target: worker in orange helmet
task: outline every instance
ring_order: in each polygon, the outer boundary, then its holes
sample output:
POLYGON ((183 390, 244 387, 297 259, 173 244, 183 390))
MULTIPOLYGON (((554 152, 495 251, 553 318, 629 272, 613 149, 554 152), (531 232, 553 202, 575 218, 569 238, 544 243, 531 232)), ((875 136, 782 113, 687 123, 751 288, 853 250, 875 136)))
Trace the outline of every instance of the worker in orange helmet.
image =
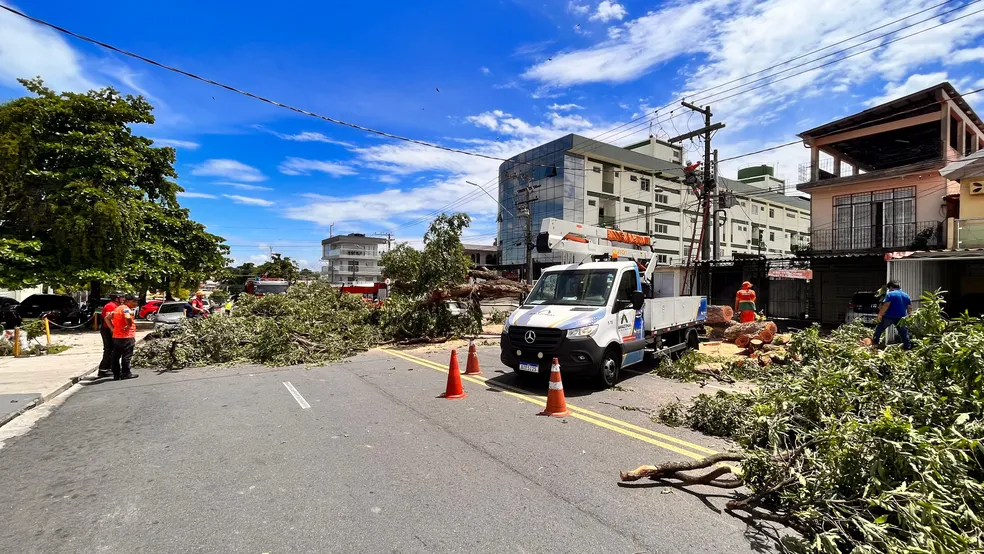
POLYGON ((736 293, 735 311, 740 314, 740 323, 755 322, 756 305, 755 307, 756 294, 752 289, 752 285, 749 281, 742 282, 742 288, 736 293))

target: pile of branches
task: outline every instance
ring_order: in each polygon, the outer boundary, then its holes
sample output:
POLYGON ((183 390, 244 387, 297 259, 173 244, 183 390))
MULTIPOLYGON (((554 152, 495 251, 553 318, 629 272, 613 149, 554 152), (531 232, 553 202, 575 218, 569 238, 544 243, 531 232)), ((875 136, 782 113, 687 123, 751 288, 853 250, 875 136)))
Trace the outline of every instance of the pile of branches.
POLYGON ((849 325, 824 338, 816 327, 794 335, 788 349, 794 361, 751 393, 720 393, 714 396, 700 395, 682 418, 692 427, 733 438, 743 451, 714 456, 699 461, 645 466, 621 474, 622 480, 663 479, 731 488, 747 487, 752 494, 736 496, 726 507, 750 513, 752 517, 779 522, 800 533, 783 541, 794 552, 833 553, 917 552, 922 553, 975 552, 984 549, 984 362, 984 322, 968 318, 947 322, 941 315, 942 296, 938 293, 923 295, 922 308, 904 322, 917 338, 915 351, 907 352, 893 345, 884 351, 873 350, 861 340, 871 330, 849 325), (715 466, 726 461, 741 469, 715 466), (690 472, 704 469, 702 476, 690 472))
POLYGON ((443 342, 451 338, 476 335, 482 332, 483 317, 480 304, 482 300, 517 297, 530 290, 529 284, 506 279, 487 269, 480 268, 467 271, 468 282, 435 289, 421 294, 414 294, 406 290, 409 286, 398 287, 396 293, 389 297, 383 306, 381 320, 384 334, 389 338, 403 344, 443 342), (451 312, 448 302, 455 302, 465 312, 456 315, 451 312))
POLYGON ((151 337, 137 348, 133 360, 134 366, 168 370, 231 363, 251 363, 280 366, 331 362, 369 349, 379 342, 378 310, 364 302, 361 296, 343 293, 325 282, 315 282, 310 284, 295 284, 284 295, 271 295, 258 298, 242 295, 231 315, 189 319, 172 331, 151 337))

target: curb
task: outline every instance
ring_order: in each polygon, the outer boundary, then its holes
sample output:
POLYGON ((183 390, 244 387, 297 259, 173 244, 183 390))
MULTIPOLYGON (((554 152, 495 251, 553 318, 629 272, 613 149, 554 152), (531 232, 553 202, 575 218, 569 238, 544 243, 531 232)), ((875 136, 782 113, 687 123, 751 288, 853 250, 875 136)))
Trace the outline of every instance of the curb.
POLYGON ((98 371, 98 366, 84 371, 84 372, 71 378, 64 384, 53 391, 43 395, 30 402, 16 411, 1 417, 0 418, 0 427, 4 426, 29 410, 49 401, 53 398, 59 395, 81 381, 86 377, 98 371))

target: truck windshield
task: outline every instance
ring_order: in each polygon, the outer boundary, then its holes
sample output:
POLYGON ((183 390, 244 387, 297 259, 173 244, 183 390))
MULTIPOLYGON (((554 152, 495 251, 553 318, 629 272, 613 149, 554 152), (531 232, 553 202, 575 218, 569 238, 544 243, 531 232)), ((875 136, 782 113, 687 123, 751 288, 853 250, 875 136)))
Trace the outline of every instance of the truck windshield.
POLYGON ((258 295, 264 295, 283 294, 287 292, 288 288, 288 284, 277 284, 258 282, 254 287, 254 292, 258 295))
POLYGON ((527 300, 526 304, 538 305, 547 304, 601 306, 606 304, 617 273, 617 269, 604 269, 602 270, 584 270, 549 272, 542 275, 527 300))

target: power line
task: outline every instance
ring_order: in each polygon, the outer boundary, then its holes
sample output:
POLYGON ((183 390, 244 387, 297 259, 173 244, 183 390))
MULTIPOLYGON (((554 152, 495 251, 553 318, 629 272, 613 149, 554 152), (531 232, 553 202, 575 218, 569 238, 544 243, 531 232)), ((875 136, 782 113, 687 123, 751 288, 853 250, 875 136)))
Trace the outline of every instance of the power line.
POLYGON ((508 161, 507 159, 480 153, 454 148, 394 134, 312 112, 286 104, 204 77, 189 72, 176 67, 167 65, 146 57, 72 31, 38 18, 31 16, 5 5, 0 4, 0 9, 75 38, 141 61, 165 70, 179 74, 204 83, 278 107, 335 124, 373 134, 422 146, 465 155, 499 161, 508 161))
MULTIPOLYGON (((707 88, 693 93, 689 98, 694 98, 711 91, 743 80, 749 77, 768 71, 850 41, 873 32, 887 27, 947 4, 955 0, 947 0, 941 3, 908 15, 877 27, 868 30, 853 36, 790 59, 779 62, 771 66, 707 88)), ((809 64, 829 56, 844 52, 871 41, 903 30, 925 21, 925 20, 901 28, 873 39, 844 48, 820 58, 817 58, 805 63, 809 64)), ((681 97, 661 107, 657 111, 664 109, 688 98, 681 97)), ((980 0, 974 0, 960 7, 962 8, 970 5, 980 0)), ((952 12, 944 12, 941 16, 952 12)), ((698 100, 690 100, 694 103, 698 100)), ((750 83, 745 83, 744 86, 750 83)))

